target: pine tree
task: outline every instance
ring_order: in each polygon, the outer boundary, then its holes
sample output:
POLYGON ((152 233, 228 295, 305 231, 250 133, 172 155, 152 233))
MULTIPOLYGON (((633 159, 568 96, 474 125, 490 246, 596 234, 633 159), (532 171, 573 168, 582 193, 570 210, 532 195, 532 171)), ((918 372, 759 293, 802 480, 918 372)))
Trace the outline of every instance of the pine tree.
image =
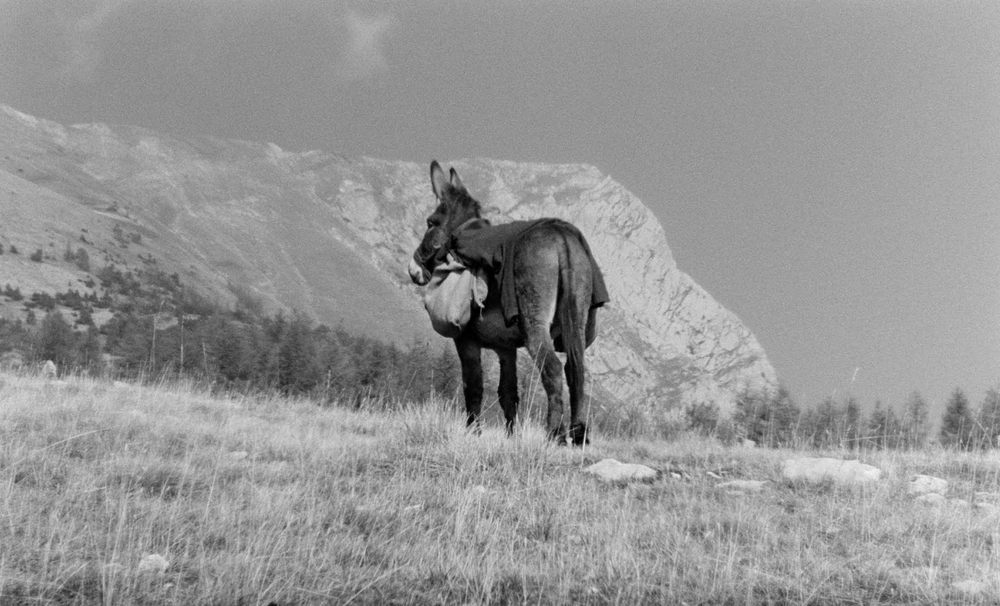
POLYGON ((204 329, 204 333, 209 343, 215 364, 215 373, 221 376, 227 384, 243 384, 252 378, 254 363, 254 346, 251 331, 247 326, 240 322, 226 319, 219 314, 211 318, 204 329))
POLYGON ((91 268, 88 254, 86 250, 82 248, 78 248, 74 257, 76 266, 81 270, 89 273, 91 268))
POLYGON ((733 417, 734 424, 741 429, 744 436, 762 445, 772 447, 791 444, 794 437, 795 425, 801 413, 786 387, 780 386, 777 392, 748 390, 738 396, 733 417))
POLYGON ((856 398, 852 396, 848 400, 845 405, 844 417, 845 425, 844 439, 848 448, 855 449, 859 447, 862 423, 860 406, 856 398))
POLYGON ((837 404, 833 398, 827 397, 817 407, 812 419, 812 443, 816 448, 831 446, 840 441, 841 413, 837 404))
POLYGON ((887 416, 886 412, 882 407, 882 402, 877 400, 871 413, 866 426, 869 443, 880 449, 884 449, 887 444, 887 416))
POLYGON ((306 393, 319 383, 318 369, 316 363, 316 350, 312 338, 311 323, 305 315, 296 314, 288 324, 278 343, 278 386, 286 393, 306 393))
POLYGON ((972 446, 974 427, 973 416, 967 398, 961 389, 955 389, 947 402, 946 409, 942 418, 942 423, 939 438, 942 445, 966 449, 972 446))
POLYGON ((918 391, 913 391, 905 403, 902 421, 906 446, 910 448, 922 448, 926 443, 929 431, 928 419, 929 413, 929 407, 918 391))
POLYGON ((102 366, 100 337, 98 329, 92 323, 88 325, 83 337, 78 346, 76 356, 78 364, 83 368, 95 373, 99 372, 102 366))
POLYGON ((70 364, 74 359, 74 332, 57 309, 47 314, 40 324, 37 340, 36 351, 40 360, 51 360, 61 367, 70 364))
POLYGON ((894 408, 890 406, 886 408, 885 416, 886 415, 885 427, 886 435, 886 445, 890 448, 899 449, 903 447, 904 443, 903 428, 902 423, 894 408))
POLYGON ((986 395, 980 407, 978 417, 979 426, 982 433, 982 446, 989 448, 993 448, 1000 447, 1000 387, 995 387, 988 390, 986 395))

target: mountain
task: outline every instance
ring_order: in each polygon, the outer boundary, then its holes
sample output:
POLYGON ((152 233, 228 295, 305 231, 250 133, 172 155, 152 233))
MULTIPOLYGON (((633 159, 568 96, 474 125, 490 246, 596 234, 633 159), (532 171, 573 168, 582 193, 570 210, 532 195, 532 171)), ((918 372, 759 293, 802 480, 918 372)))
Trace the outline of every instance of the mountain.
MULTIPOLYGON (((13 244, 25 255, 0 254, 0 285, 9 283, 26 293, 79 287, 86 273, 74 264, 61 262, 63 250, 85 249, 94 267, 112 262, 128 268, 152 264, 206 295, 230 305, 252 298, 271 311, 297 309, 324 323, 405 345, 435 338, 420 302, 419 289, 410 283, 405 269, 434 203, 426 165, 318 152, 289 153, 274 145, 203 137, 173 137, 137 127, 96 124, 65 126, 0 106, 0 242, 6 250, 13 244), (33 263, 26 256, 40 249, 47 262, 33 263)), ((662 228, 652 212, 620 184, 591 166, 535 164, 476 159, 450 161, 494 222, 550 216, 565 218, 580 227, 605 273, 612 300, 599 314, 599 338, 587 355, 589 373, 598 397, 662 407, 713 401, 728 410, 740 389, 776 387, 776 374, 752 332, 676 266, 662 228)))

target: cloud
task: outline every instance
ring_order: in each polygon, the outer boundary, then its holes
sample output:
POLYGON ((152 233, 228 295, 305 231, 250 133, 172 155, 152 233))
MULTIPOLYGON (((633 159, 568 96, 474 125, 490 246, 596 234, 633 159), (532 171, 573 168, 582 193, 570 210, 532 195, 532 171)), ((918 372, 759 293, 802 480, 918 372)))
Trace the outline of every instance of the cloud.
POLYGON ((388 63, 383 49, 385 36, 397 25, 394 17, 382 15, 376 16, 366 16, 348 8, 343 24, 347 37, 337 69, 337 76, 348 81, 355 81, 374 77, 388 70, 388 63))
POLYGON ((173 76, 204 76, 224 64, 229 74, 244 74, 243 80, 266 83, 299 74, 309 74, 351 84, 378 77, 390 70, 386 45, 399 20, 390 13, 367 13, 332 0, 0 0, 0 57, 0 91, 13 98, 13 91, 82 90, 100 84, 103 90, 116 85, 128 91, 173 76), (150 65, 161 69, 150 73, 150 65))
POLYGON ((49 88, 53 86, 91 82, 102 60, 101 39, 105 24, 109 18, 134 0, 88 0, 70 1, 32 0, 0 0, 0 83, 8 94, 16 97, 15 89, 20 92, 49 88))
POLYGON ((90 6, 85 8, 83 14, 63 20, 62 40, 64 44, 65 59, 60 70, 60 75, 80 82, 91 82, 94 78, 95 73, 103 59, 100 31, 106 22, 136 0, 99 0, 90 6))

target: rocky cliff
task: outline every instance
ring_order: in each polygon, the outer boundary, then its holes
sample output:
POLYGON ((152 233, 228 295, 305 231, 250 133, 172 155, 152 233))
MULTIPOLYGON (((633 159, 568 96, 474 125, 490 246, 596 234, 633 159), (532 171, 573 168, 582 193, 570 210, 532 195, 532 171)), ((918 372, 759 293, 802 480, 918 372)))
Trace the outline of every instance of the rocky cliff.
MULTIPOLYGON (((27 250, 81 243, 92 248, 91 258, 134 264, 154 261, 213 297, 228 300, 251 293, 273 309, 300 309, 321 321, 405 344, 435 338, 404 268, 434 202, 424 164, 344 157, 317 151, 291 153, 272 145, 206 138, 174 138, 140 128, 97 125, 62 126, 0 106, 0 242, 27 250)), ((621 185, 590 166, 531 164, 476 159, 451 162, 494 222, 554 215, 572 221, 583 231, 605 273, 613 301, 599 314, 599 339, 588 352, 588 371, 601 397, 662 406, 712 401, 727 409, 740 388, 775 386, 775 373, 752 333, 675 265, 662 228, 652 213, 621 185)), ((29 284, 48 283, 15 264, 24 260, 3 254, 0 272, 29 284)), ((73 270, 64 268, 50 283, 72 279, 73 270)))

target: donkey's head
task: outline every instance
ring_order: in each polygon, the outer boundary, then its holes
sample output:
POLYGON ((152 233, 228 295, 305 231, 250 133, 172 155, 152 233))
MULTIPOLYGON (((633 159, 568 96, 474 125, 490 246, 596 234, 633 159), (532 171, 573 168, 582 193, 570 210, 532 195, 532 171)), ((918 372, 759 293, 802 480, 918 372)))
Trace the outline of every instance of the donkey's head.
POLYGON ((430 171, 432 187, 439 204, 427 219, 427 229, 408 266, 408 272, 413 282, 419 285, 427 284, 434 268, 445 261, 452 235, 457 228, 471 219, 480 218, 480 205, 469 194, 454 168, 450 168, 450 176, 446 176, 437 161, 432 161, 430 171))

